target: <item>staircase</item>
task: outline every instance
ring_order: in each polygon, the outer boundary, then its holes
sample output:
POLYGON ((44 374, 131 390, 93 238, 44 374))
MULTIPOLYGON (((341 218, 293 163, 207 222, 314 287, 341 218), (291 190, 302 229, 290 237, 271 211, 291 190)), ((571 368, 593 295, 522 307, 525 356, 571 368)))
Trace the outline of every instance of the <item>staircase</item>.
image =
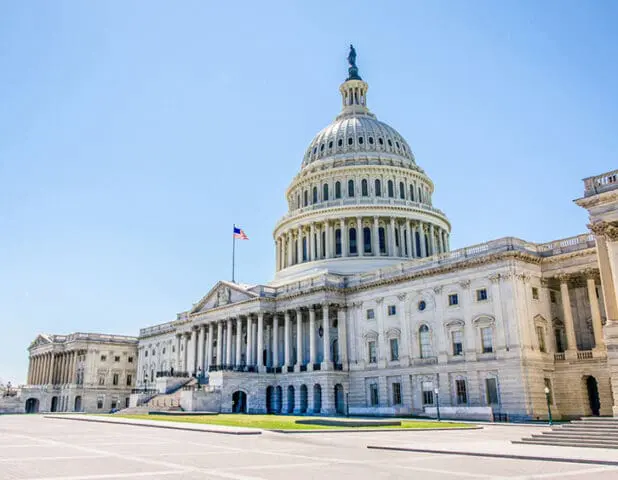
POLYGON ((131 407, 121 410, 116 413, 123 414, 148 414, 149 412, 176 411, 184 411, 180 405, 180 397, 184 387, 196 385, 198 381, 194 378, 192 378, 185 383, 180 385, 172 391, 165 394, 157 394, 144 403, 136 407, 131 407))
POLYGON ((618 418, 612 417, 585 417, 566 424, 552 427, 551 431, 534 434, 530 437, 524 438, 520 441, 513 441, 514 444, 528 444, 575 447, 602 448, 618 449, 618 418))

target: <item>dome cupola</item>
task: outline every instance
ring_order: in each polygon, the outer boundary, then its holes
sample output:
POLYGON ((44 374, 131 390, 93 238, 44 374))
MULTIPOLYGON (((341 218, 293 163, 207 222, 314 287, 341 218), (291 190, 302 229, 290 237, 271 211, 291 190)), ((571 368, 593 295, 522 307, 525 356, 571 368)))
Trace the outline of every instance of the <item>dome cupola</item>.
POLYGON ((300 170, 287 190, 288 212, 278 223, 274 232, 276 247, 276 280, 304 275, 308 270, 323 269, 339 273, 356 273, 449 251, 450 224, 444 213, 432 206, 433 183, 417 164, 409 145, 395 129, 377 119, 367 106, 368 85, 359 75, 354 47, 350 45, 348 76, 339 89, 342 97, 342 109, 333 122, 318 133, 307 148, 300 170))

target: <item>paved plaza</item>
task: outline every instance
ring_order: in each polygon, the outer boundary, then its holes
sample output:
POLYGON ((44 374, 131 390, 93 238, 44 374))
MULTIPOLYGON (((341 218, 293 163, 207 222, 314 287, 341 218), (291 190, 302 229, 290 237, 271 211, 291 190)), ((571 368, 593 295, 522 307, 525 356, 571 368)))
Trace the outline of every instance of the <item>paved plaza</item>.
MULTIPOLYGON (((508 459, 367 449, 368 445, 401 446, 431 449, 450 446, 473 450, 475 445, 504 444, 504 453, 509 453, 508 441, 542 430, 536 427, 520 426, 488 426, 482 430, 421 432, 327 433, 286 434, 265 432, 261 435, 242 436, 52 419, 38 416, 0 416, 0 479, 52 480, 67 479, 129 479, 133 478, 164 479, 295 479, 331 478, 344 479, 420 478, 433 480, 452 479, 514 479, 588 478, 592 475, 598 480, 618 479, 618 466, 508 459)), ((586 452, 589 458, 597 456, 618 461, 618 452, 589 449, 577 449, 586 452)), ((558 451, 557 447, 527 447, 533 455, 558 451)))

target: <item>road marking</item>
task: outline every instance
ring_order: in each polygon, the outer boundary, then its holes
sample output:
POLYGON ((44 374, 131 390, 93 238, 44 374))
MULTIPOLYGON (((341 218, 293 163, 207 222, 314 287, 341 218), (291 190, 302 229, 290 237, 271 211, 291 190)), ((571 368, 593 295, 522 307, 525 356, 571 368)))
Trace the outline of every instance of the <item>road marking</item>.
MULTIPOLYGON (((450 470, 430 468, 414 466, 407 466, 396 464, 391 464, 393 467, 400 468, 422 472, 435 473, 442 473, 450 475, 457 476, 480 479, 481 478, 493 479, 493 480, 497 479, 495 475, 490 475, 479 473, 472 473, 464 472, 456 470, 456 465, 454 470, 450 470)), ((511 480, 510 477, 503 477, 508 479, 511 480)))
POLYGON ((123 478, 140 477, 158 475, 186 473, 186 470, 160 470, 162 471, 157 471, 130 473, 101 474, 71 476, 49 477, 43 477, 31 478, 27 480, 82 480, 114 478, 123 478))
POLYGON ((110 455, 97 454, 97 455, 66 456, 47 456, 25 457, 0 458, 0 462, 17 463, 17 462, 30 461, 28 462, 37 461, 63 460, 74 460, 94 458, 103 458, 110 455))

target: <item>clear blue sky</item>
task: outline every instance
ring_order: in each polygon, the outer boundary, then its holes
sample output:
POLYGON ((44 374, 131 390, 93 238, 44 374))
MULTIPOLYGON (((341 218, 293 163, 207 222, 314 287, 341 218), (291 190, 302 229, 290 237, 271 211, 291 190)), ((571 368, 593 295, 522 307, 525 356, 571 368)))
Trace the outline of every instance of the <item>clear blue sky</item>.
POLYGON ((586 232, 586 213, 571 202, 582 193, 581 178, 616 168, 618 113, 618 3, 610 1, 570 1, 232 2, 141 2, 5 2, 0 8, 0 323, 0 379, 25 382, 28 343, 40 332, 89 331, 136 335, 140 327, 168 321, 200 299, 218 279, 230 279, 231 224, 240 224, 251 238, 237 248, 237 279, 249 283, 268 282, 274 271, 272 228, 285 210, 284 191, 299 168, 305 148, 315 133, 335 118, 340 106, 338 87, 346 76, 348 44, 355 43, 361 75, 370 85, 368 103, 378 118, 393 125, 409 142, 419 163, 436 183, 434 202, 452 221, 452 249, 509 235, 541 242, 586 232))

